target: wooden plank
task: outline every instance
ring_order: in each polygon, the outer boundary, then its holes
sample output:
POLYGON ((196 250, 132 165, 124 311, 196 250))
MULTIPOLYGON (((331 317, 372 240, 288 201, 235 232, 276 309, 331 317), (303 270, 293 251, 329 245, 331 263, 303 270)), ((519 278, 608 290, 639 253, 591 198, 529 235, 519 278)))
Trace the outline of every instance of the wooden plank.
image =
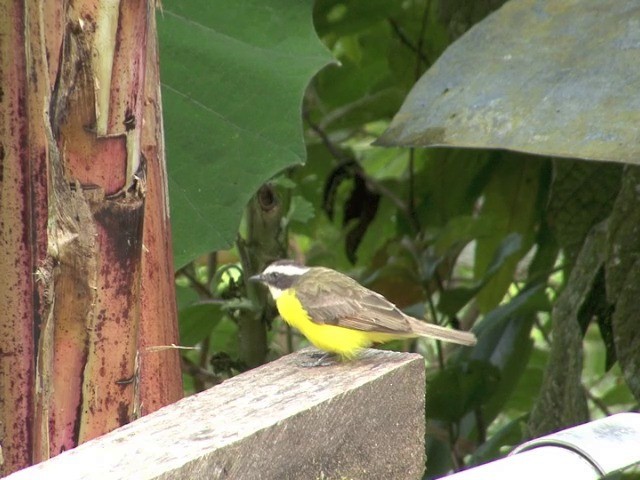
POLYGON ((368 350, 356 361, 327 367, 303 368, 299 366, 310 349, 283 358, 235 377, 209 390, 172 404, 101 437, 83 444, 52 459, 9 476, 7 480, 63 478, 69 480, 89 478, 94 479, 265 479, 403 479, 421 478, 424 466, 424 361, 420 355, 384 351, 368 350))

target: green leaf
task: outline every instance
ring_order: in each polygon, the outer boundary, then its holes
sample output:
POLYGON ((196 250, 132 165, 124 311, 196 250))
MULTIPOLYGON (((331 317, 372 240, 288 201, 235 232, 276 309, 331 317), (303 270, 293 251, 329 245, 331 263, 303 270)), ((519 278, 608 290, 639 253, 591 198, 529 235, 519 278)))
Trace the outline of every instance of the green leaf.
POLYGON ((451 249, 455 248, 459 249, 465 246, 472 240, 489 234, 493 226, 492 219, 485 217, 476 217, 469 215, 461 215, 451 219, 436 235, 434 246, 437 254, 443 255, 451 249))
MULTIPOLYGON (((638 163, 640 158, 640 144, 637 140, 637 126, 640 122, 640 103, 633 86, 640 83, 639 69, 630 68, 637 60, 637 44, 634 2, 615 0, 602 0, 587 4, 573 0, 509 1, 451 45, 414 87, 388 129, 378 141, 381 145, 402 146, 437 146, 506 149, 542 155, 638 163)), ((475 10, 479 5, 496 2, 463 1, 469 8, 475 10)), ((459 12, 453 4, 450 9, 459 12)))
POLYGON ((544 371, 549 356, 547 352, 534 347, 528 360, 526 367, 512 392, 504 406, 503 411, 514 411, 518 413, 529 413, 541 387, 544 371))
POLYGON ((467 303, 483 289, 485 285, 491 281, 493 277, 514 254, 521 250, 521 238, 519 234, 514 233, 506 236, 496 250, 495 255, 487 269, 483 277, 467 287, 458 287, 443 291, 438 302, 438 310, 447 315, 452 316, 456 315, 467 303))
POLYGON ((513 280, 518 261, 526 254, 533 244, 534 236, 534 228, 541 216, 541 211, 537 208, 538 192, 544 164, 540 159, 527 158, 523 155, 511 155, 503 158, 485 192, 485 202, 481 213, 495 219, 495 226, 491 234, 479 239, 477 243, 474 273, 478 279, 487 272, 489 262, 505 236, 514 232, 520 234, 522 243, 520 251, 507 260, 500 269, 478 294, 477 300, 481 311, 486 312, 499 304, 513 280))
POLYGON ((469 467, 480 465, 505 456, 508 451, 525 439, 526 419, 527 415, 523 414, 510 421, 489 437, 486 442, 479 446, 473 454, 467 465, 469 467))
POLYGON ((296 195, 291 198, 291 201, 289 211, 286 218, 288 222, 293 222, 306 223, 315 217, 315 210, 313 204, 300 195, 296 195))
POLYGON ((444 421, 457 422, 465 415, 479 407, 487 401, 495 391, 500 378, 500 371, 489 362, 477 360, 466 362, 459 362, 440 371, 432 378, 427 381, 426 410, 427 417, 444 421))
POLYGON ((508 303, 499 307, 487 314, 476 330, 478 338, 478 344, 474 349, 466 353, 470 358, 490 362, 500 370, 500 381, 495 390, 493 396, 487 401, 483 410, 484 420, 487 424, 495 418, 507 402, 518 384, 524 372, 532 350, 531 329, 535 319, 536 312, 547 307, 542 285, 525 290, 508 303))
POLYGON ((208 337, 220 321, 222 317, 220 305, 209 303, 203 303, 190 306, 179 311, 179 321, 180 343, 185 346, 193 346, 208 337))
POLYGON ((419 152, 426 156, 426 164, 416 179, 416 191, 421 192, 418 201, 422 198, 422 202, 418 202, 417 209, 422 225, 443 226, 452 218, 461 215, 472 215, 478 198, 482 193, 498 163, 492 160, 496 153, 476 150, 416 150, 416 159, 420 158, 419 152))
POLYGON ((238 360, 238 328, 237 323, 227 316, 225 315, 212 331, 210 349, 213 352, 225 352, 231 359, 238 360))
MULTIPOLYGON (((460 349, 451 360, 452 365, 474 362, 492 365, 497 371, 497 380, 481 403, 482 418, 484 425, 489 425, 496 417, 510 397, 516 386, 528 361, 532 347, 530 334, 536 312, 546 304, 542 284, 523 291, 512 300, 488 313, 474 330, 478 338, 478 344, 472 349, 460 349)), ((476 428, 475 412, 468 412, 460 422, 460 436, 469 438, 476 428)), ((462 410, 458 405, 465 405, 468 400, 451 397, 454 413, 462 410)), ((432 442, 428 442, 428 454, 434 455, 439 447, 432 442)))
POLYGON ((386 0, 374 0, 345 2, 341 0, 318 0, 315 5, 314 14, 318 30, 321 35, 329 35, 339 37, 351 35, 370 29, 372 25, 386 22, 387 18, 400 12, 402 6, 400 2, 390 2, 386 0))
MULTIPOLYGON (((618 381, 601 397, 601 401, 608 406, 620 406, 618 405, 629 406, 637 403, 627 384, 623 382, 618 381)), ((621 371, 615 371, 616 377, 621 375, 621 371)))
POLYGON ((160 41, 165 126, 175 263, 179 267, 202 253, 228 247, 234 240, 244 206, 260 185, 287 166, 303 163, 305 156, 300 117, 303 92, 312 75, 331 59, 315 35, 311 19, 312 1, 289 2, 284 0, 241 0, 232 2, 204 0, 163 1, 163 12, 157 16, 160 41))
POLYGON ((177 304, 178 312, 197 302, 199 299, 197 292, 192 288, 188 286, 176 284, 175 287, 177 304))

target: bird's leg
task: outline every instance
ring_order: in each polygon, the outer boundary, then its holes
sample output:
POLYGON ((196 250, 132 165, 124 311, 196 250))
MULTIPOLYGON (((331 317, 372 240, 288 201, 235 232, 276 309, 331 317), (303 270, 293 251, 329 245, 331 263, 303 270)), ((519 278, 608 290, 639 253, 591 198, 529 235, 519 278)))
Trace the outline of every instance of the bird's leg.
POLYGON ((323 357, 327 355, 327 352, 320 350, 316 350, 318 351, 313 351, 306 354, 309 357, 313 359, 318 359, 323 357))
POLYGON ((335 353, 323 352, 314 352, 308 355, 312 360, 310 361, 304 361, 299 363, 299 366, 306 368, 322 367, 326 366, 330 366, 336 364, 336 359, 337 355, 335 353))

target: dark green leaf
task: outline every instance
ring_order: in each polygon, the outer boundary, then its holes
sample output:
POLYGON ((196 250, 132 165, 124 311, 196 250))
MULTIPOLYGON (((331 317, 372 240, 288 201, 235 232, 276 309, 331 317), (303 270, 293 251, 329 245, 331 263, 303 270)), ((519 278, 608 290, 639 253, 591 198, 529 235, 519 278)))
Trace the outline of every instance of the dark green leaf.
POLYGON ((417 202, 417 211, 422 225, 427 225, 431 227, 442 227, 452 218, 461 215, 472 215, 478 198, 482 193, 496 168, 497 162, 490 161, 494 155, 490 152, 474 150, 455 150, 436 149, 432 150, 416 151, 416 158, 420 160, 420 154, 425 156, 425 165, 416 175, 416 191, 421 192, 417 202))
POLYGON ((468 362, 458 362, 440 371, 432 378, 427 381, 426 410, 427 418, 431 418, 451 422, 458 422, 466 414, 480 407, 493 395, 500 379, 500 370, 487 361, 473 360, 468 362))
POLYGON ((220 321, 222 317, 221 309, 219 304, 207 303, 203 303, 190 306, 179 311, 179 321, 180 343, 185 346, 193 346, 208 337, 220 321))
POLYGON ((227 316, 224 316, 212 331, 211 337, 210 350, 213 352, 224 352, 232 359, 236 360, 238 357, 238 328, 236 322, 227 316))
POLYGON ((507 260, 521 249, 521 242, 520 235, 514 233, 506 236, 498 248, 493 259, 487 269, 484 277, 477 281, 472 285, 468 287, 459 287, 443 291, 438 302, 438 310, 449 316, 454 316, 486 285, 501 268, 507 260))
POLYGON ((176 284, 175 288, 176 292, 177 305, 178 311, 180 311, 197 302, 199 299, 197 292, 192 288, 186 285, 176 284))
POLYGON ((302 94, 311 76, 329 61, 329 55, 316 38, 311 21, 311 1, 289 2, 282 0, 253 1, 245 0, 232 2, 201 0, 177 1, 163 1, 163 13, 158 15, 158 27, 161 45, 163 94, 175 262, 178 267, 204 252, 228 247, 234 239, 244 206, 261 184, 286 167, 303 162, 305 157, 300 118, 302 94))
POLYGON ((488 440, 476 449, 467 465, 471 467, 483 464, 489 461, 497 459, 506 455, 507 451, 523 441, 525 437, 526 418, 526 414, 515 418, 491 435, 488 440))
POLYGON ((481 311, 488 311, 498 305, 513 281, 518 262, 531 248, 534 238, 534 230, 541 217, 541 212, 537 207, 537 202, 541 176, 544 171, 544 162, 539 159, 532 159, 522 155, 503 156, 485 191, 485 199, 481 214, 494 218, 494 228, 491 234, 478 239, 474 269, 476 278, 480 278, 488 272, 491 259, 506 235, 513 233, 520 234, 521 243, 519 252, 507 260, 478 294, 477 301, 481 311))
POLYGON ((492 219, 483 216, 479 217, 468 215, 460 215, 452 218, 436 235, 434 246, 437 254, 442 255, 446 254, 451 249, 458 249, 465 246, 474 239, 480 238, 489 234, 493 227, 492 219))
POLYGON ((504 411, 514 411, 520 413, 526 413, 530 412, 541 388, 544 370, 548 361, 549 353, 545 351, 535 348, 533 348, 529 357, 526 367, 507 401, 503 407, 504 411))
POLYGON ((461 353, 470 358, 490 362, 500 370, 500 381, 493 395, 487 402, 483 410, 483 421, 488 424, 495 418, 507 402, 522 377, 529 359, 532 349, 531 331, 537 312, 546 307, 547 303, 542 284, 525 290, 508 303, 504 304, 487 314, 475 331, 478 337, 478 344, 471 351, 461 353))
POLYGON ((315 5, 314 14, 318 30, 321 35, 343 36, 352 35, 370 28, 380 22, 385 23, 389 16, 398 14, 401 10, 402 6, 400 2, 390 2, 386 0, 376 0, 344 2, 343 0, 318 0, 315 5))

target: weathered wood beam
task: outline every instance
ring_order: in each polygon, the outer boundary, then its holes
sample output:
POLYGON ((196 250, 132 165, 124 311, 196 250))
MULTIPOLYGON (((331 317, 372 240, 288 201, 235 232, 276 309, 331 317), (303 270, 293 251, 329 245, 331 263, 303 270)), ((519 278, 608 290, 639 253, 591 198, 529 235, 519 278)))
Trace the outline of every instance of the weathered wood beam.
POLYGON ((278 360, 235 377, 207 391, 179 401, 94 440, 87 442, 52 459, 9 476, 7 480, 64 478, 68 480, 85 478, 116 479, 294 479, 404 479, 421 478, 424 466, 424 361, 420 355, 384 351, 368 350, 356 361, 328 367, 303 368, 298 365, 308 356, 308 350, 278 360))

